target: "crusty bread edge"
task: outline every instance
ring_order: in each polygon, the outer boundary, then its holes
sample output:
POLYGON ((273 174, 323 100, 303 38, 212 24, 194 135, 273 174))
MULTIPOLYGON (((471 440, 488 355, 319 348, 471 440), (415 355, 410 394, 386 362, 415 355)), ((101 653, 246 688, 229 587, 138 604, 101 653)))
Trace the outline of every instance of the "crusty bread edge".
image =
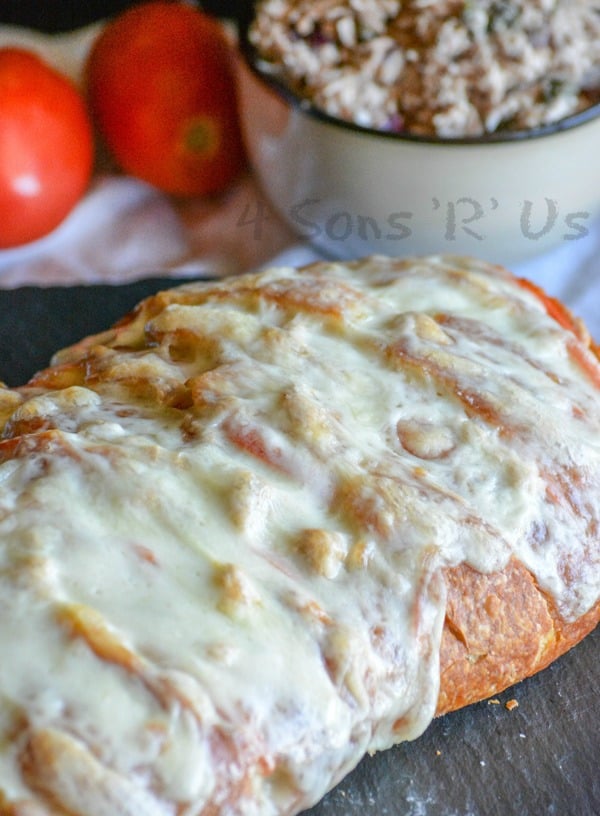
MULTIPOLYGON (((573 622, 567 622, 561 616, 553 599, 541 590, 532 574, 516 558, 512 558, 504 570, 490 574, 480 573, 465 564, 446 570, 445 575, 448 597, 440 654, 440 690, 436 712, 438 716, 486 699, 541 671, 582 640, 600 623, 600 600, 585 614, 573 622)), ((585 330, 580 340, 599 361, 600 348, 585 330)))
POLYGON ((504 570, 489 574, 481 573, 465 564, 447 570, 445 574, 448 598, 440 655, 440 691, 436 714, 440 715, 496 695, 510 686, 542 670, 588 635, 600 621, 600 602, 596 603, 588 612, 573 622, 563 621, 552 598, 542 591, 529 571, 516 558, 512 558, 504 570))

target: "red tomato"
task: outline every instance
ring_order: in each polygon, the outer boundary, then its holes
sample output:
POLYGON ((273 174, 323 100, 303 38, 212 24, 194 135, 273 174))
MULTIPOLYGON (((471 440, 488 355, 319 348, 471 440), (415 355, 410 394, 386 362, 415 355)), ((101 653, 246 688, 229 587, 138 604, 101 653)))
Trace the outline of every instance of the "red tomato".
POLYGON ((94 152, 93 134, 84 100, 71 82, 32 53, 20 48, 1 48, 0 53, 0 249, 32 241, 51 231, 64 219, 84 193, 91 177, 94 152))
POLYGON ((93 118, 111 153, 124 171, 148 182, 169 193, 186 196, 218 192, 226 187, 241 170, 244 159, 238 120, 232 65, 232 50, 218 22, 194 8, 175 2, 157 1, 134 6, 117 17, 105 27, 93 47, 87 65, 88 96, 93 118))

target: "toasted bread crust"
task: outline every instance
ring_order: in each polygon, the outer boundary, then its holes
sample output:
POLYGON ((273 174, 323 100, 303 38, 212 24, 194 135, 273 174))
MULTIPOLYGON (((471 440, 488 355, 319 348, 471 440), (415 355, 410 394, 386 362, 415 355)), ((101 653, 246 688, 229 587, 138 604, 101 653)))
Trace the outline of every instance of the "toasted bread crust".
POLYGON ((490 697, 545 668, 591 632, 600 620, 600 602, 575 622, 568 623, 561 618, 552 599, 538 587, 534 578, 519 561, 512 559, 504 571, 489 574, 481 573, 464 564, 447 571, 445 576, 448 593, 447 607, 440 654, 440 690, 437 711, 440 715, 490 697))

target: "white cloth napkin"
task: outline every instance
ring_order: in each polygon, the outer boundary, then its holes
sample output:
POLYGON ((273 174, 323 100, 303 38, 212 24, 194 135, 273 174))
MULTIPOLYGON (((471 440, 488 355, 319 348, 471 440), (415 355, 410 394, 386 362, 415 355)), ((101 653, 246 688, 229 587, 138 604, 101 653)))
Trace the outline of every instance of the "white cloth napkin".
POLYGON ((91 190, 59 228, 38 241, 12 249, 0 251, 0 288, 10 288, 26 285, 63 285, 105 282, 117 283, 154 275, 187 252, 187 241, 184 229, 169 201, 150 186, 129 178, 110 177, 97 180, 91 190))

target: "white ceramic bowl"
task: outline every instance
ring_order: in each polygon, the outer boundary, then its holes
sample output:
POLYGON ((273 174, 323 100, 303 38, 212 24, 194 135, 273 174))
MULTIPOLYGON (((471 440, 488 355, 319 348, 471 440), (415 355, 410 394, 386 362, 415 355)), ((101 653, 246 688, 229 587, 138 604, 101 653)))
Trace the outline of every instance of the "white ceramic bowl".
POLYGON ((246 37, 248 18, 240 23, 239 97, 241 118, 250 161, 269 200, 296 232, 333 256, 347 258, 378 252, 397 256, 443 252, 472 255, 509 265, 546 251, 562 243, 583 239, 600 213, 600 104, 552 125, 521 132, 505 131, 479 138, 450 139, 430 138, 368 130, 328 116, 291 93, 261 62, 246 37))

